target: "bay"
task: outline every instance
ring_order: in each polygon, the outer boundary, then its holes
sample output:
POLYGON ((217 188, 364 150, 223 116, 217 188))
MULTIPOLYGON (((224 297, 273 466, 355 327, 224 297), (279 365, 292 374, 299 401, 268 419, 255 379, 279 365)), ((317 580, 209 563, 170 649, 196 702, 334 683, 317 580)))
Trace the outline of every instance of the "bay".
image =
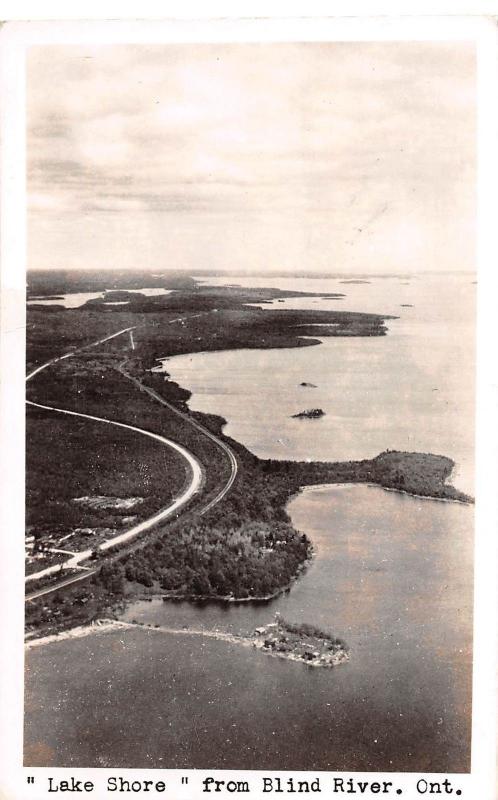
POLYGON ((225 351, 193 354, 164 359, 163 364, 172 379, 193 393, 188 405, 194 410, 221 415, 228 421, 224 431, 262 458, 305 460, 346 460, 372 457, 386 449, 428 452, 449 456, 457 463, 451 480, 456 487, 472 495, 474 491, 475 294, 477 289, 471 275, 429 275, 414 277, 410 282, 396 277, 371 279, 369 284, 343 284, 337 279, 311 279, 245 278, 205 279, 208 283, 239 282, 243 285, 276 286, 287 290, 317 292, 345 291, 347 296, 339 300, 296 297, 274 307, 350 310, 400 316, 387 322, 388 334, 383 337, 350 337, 324 338, 319 345, 306 348, 225 351), (326 415, 318 419, 294 419, 292 415, 311 407, 321 407, 326 415), (301 383, 312 383, 316 388, 302 387, 301 383))
POLYGON ((290 503, 293 524, 310 534, 316 548, 315 561, 289 593, 268 604, 165 603, 160 599, 132 604, 122 618, 154 625, 201 628, 245 635, 280 611, 287 619, 317 623, 346 639, 352 649, 349 663, 328 671, 284 661, 245 647, 198 636, 162 634, 160 630, 137 628, 48 644, 27 652, 25 761, 31 765, 195 768, 379 770, 460 772, 469 769, 470 747, 472 576, 472 507, 414 498, 365 486, 309 488, 290 503), (48 749, 37 755, 39 741, 48 749))
MULTIPOLYGON (((288 509, 295 526, 309 535, 316 549, 312 565, 287 594, 265 604, 135 602, 123 613, 123 620, 179 629, 178 635, 139 627, 45 645, 27 652, 25 761, 29 765, 358 770, 461 772, 470 769, 473 507, 421 499, 366 486, 308 488, 291 501, 288 509), (290 620, 316 623, 347 640, 351 661, 330 671, 273 658, 237 644, 182 633, 183 629, 222 631, 244 636, 271 619, 277 610, 290 620)), ((384 338, 324 339, 319 346, 295 349, 204 353, 167 359, 164 366, 176 381, 192 391, 190 408, 224 415, 227 432, 261 457, 329 460, 370 457, 385 449, 423 450, 450 456, 458 463, 452 481, 461 489, 473 491, 474 332, 475 286, 471 276, 426 276, 410 279, 394 276, 345 285, 340 280, 221 278, 218 283, 233 282, 321 292, 345 292, 344 299, 288 298, 278 308, 337 308, 397 315, 384 338), (327 416, 317 420, 295 420, 291 415, 307 407, 323 407, 327 416)))

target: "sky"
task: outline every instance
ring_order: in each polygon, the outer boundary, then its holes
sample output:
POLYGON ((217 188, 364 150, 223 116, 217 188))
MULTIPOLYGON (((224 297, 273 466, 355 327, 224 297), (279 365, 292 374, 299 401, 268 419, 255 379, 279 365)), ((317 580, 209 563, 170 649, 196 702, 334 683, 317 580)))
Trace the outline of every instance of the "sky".
POLYGON ((32 47, 27 64, 28 268, 138 268, 149 269, 228 270, 237 273, 265 271, 375 273, 475 269, 475 54, 471 43, 390 42, 386 43, 189 44, 32 47))

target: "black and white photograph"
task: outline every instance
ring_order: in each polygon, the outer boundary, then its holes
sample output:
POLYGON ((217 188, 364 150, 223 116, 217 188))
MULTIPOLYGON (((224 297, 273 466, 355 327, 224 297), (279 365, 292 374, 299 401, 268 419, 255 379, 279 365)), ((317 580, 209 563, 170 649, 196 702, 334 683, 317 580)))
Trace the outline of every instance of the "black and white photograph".
POLYGON ((333 37, 243 37, 116 40, 88 35, 30 43, 25 54, 26 283, 25 299, 25 453, 23 769, 48 769, 50 791, 65 791, 73 770, 150 771, 205 770, 193 797, 250 791, 217 771, 265 771, 253 786, 256 797, 280 792, 398 795, 395 773, 418 775, 415 794, 463 794, 457 777, 472 773, 476 477, 476 351, 478 273, 478 57, 476 37, 333 37))

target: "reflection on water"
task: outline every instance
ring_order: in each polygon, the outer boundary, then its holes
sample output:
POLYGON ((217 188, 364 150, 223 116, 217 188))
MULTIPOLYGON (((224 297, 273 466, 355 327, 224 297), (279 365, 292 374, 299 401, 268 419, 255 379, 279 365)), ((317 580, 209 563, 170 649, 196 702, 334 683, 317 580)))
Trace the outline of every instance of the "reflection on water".
POLYGON ((351 662, 333 670, 319 670, 273 658, 250 649, 200 637, 183 637, 136 629, 47 645, 27 653, 26 763, 31 765, 370 770, 459 772, 469 769, 470 745, 472 572, 472 508, 456 504, 432 502, 364 486, 308 489, 290 503, 293 524, 310 535, 317 549, 314 563, 288 594, 266 605, 239 605, 142 602, 130 606, 123 618, 179 627, 188 626, 247 633, 279 611, 289 619, 315 622, 345 638, 351 646, 351 662), (45 742, 42 756, 36 753, 39 741, 45 742))

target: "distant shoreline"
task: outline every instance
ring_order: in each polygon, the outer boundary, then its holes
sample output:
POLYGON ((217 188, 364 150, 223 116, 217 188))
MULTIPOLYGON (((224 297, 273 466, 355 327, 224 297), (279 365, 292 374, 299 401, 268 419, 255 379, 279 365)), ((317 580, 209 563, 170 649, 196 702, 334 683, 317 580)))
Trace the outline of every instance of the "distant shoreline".
MULTIPOLYGON (((297 347, 315 343, 301 337, 319 321, 336 325, 319 336, 385 336, 387 316, 352 312, 267 310, 248 308, 246 303, 292 294, 278 290, 204 288, 179 278, 175 293, 162 296, 137 296, 125 312, 91 301, 82 308, 59 312, 33 311, 28 354, 38 379, 30 382, 30 397, 71 413, 79 409, 113 419, 117 408, 122 427, 146 418, 150 432, 167 431, 172 440, 182 442, 206 467, 206 480, 198 497, 179 519, 151 531, 134 548, 110 550, 102 560, 93 560, 90 580, 52 587, 26 606, 27 629, 48 632, 101 617, 107 611, 143 595, 145 588, 169 601, 244 603, 267 603, 289 590, 312 556, 312 542, 293 527, 286 510, 289 500, 309 486, 367 485, 419 498, 470 504, 472 499, 447 483, 455 464, 449 457, 427 453, 387 450, 371 459, 331 462, 261 459, 222 432, 226 421, 218 415, 196 413, 187 407, 190 392, 150 368, 161 358, 202 351, 297 347), (226 497, 218 494, 228 477, 227 449, 239 466, 226 497), (115 339, 118 324, 123 332, 137 330, 132 344, 115 339), (87 352, 89 331, 101 346, 87 352), (78 370, 78 397, 74 396, 73 370, 78 370), (74 349, 61 355, 59 341, 74 349), (50 365, 40 372, 39 362, 50 365)), ((43 508, 46 475, 43 470, 31 477, 43 508)), ((65 469, 76 465, 72 448, 65 447, 65 469)), ((39 411, 34 436, 45 418, 39 411)), ((51 492, 57 500, 57 482, 52 482, 51 492)), ((58 523, 65 525, 63 502, 58 523)))

